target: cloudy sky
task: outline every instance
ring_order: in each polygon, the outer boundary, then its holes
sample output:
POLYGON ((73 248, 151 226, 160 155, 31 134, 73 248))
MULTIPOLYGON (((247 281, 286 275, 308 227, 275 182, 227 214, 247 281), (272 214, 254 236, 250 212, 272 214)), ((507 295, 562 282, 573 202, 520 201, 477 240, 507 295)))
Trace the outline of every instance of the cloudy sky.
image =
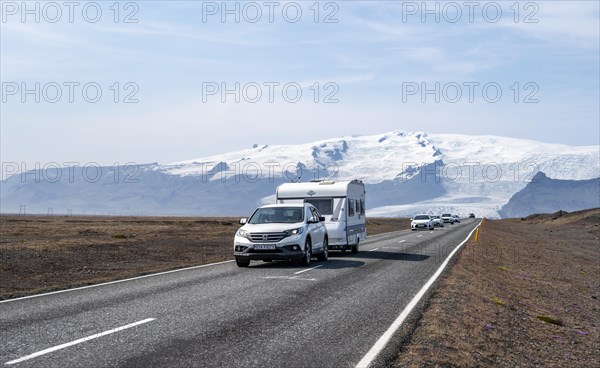
POLYGON ((599 6, 597 1, 480 2, 428 2, 425 9, 422 2, 379 1, 297 2, 211 2, 187 1, 92 2, 56 3, 38 2, 2 1, 0 66, 2 85, 1 126, 1 162, 39 162, 166 163, 246 148, 254 144, 291 144, 354 134, 376 134, 395 130, 498 135, 575 145, 598 145, 600 140, 599 115, 599 6))

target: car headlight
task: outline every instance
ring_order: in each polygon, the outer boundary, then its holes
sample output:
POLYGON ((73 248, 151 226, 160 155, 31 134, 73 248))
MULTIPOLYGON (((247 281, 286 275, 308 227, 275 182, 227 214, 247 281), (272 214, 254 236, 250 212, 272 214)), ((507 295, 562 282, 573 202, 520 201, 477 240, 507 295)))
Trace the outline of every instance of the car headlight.
POLYGON ((298 228, 285 231, 286 237, 295 235, 299 235, 303 233, 304 232, 304 228, 300 227, 302 228, 298 228))
POLYGON ((240 228, 237 232, 236 235, 240 237, 248 238, 249 234, 250 233, 246 230, 240 228))

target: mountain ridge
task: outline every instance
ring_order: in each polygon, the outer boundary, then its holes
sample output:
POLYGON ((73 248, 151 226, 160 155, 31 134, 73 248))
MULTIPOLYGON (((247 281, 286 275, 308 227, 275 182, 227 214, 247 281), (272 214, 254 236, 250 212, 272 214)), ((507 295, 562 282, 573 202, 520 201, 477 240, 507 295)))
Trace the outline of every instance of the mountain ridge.
MULTIPOLYGON (((449 212, 461 215, 476 212, 478 216, 499 217, 499 211, 513 195, 523 189, 538 172, 542 171, 552 178, 566 180, 587 180, 600 176, 600 146, 571 146, 505 137, 394 131, 370 136, 348 136, 295 145, 255 145, 251 148, 167 164, 154 164, 139 165, 135 183, 114 182, 109 172, 94 182, 81 181, 82 167, 77 181, 67 182, 68 173, 50 173, 44 177, 63 177, 57 182, 24 182, 18 177, 10 177, 0 187, 0 212, 16 212, 23 203, 33 212, 45 213, 48 207, 100 213, 187 215, 245 215, 259 204, 272 202, 276 186, 284 182, 323 179, 361 179, 367 186, 367 208, 369 216, 411 216, 416 212, 449 212)), ((126 167, 120 167, 120 178, 126 177, 126 167)))

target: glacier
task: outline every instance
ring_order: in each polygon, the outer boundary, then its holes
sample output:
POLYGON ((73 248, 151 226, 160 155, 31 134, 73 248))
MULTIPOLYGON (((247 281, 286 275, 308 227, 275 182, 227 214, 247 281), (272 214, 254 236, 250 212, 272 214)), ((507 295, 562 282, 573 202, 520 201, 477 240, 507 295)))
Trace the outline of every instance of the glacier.
POLYGON ((92 182, 82 180, 50 182, 26 180, 19 174, 10 177, 0 185, 0 210, 4 213, 16 212, 21 204, 26 204, 30 212, 44 213, 49 206, 57 213, 67 208, 76 213, 148 215, 245 215, 259 204, 272 202, 276 186, 284 182, 331 179, 336 180, 361 179, 367 186, 367 216, 412 216, 416 211, 436 214, 448 212, 464 216, 472 212, 481 217, 498 218, 500 209, 514 194, 522 190, 540 172, 555 180, 586 180, 600 177, 600 146, 570 146, 508 137, 393 131, 381 134, 364 136, 354 135, 295 145, 256 144, 247 149, 166 164, 141 164, 134 183, 116 182, 109 177, 92 182))

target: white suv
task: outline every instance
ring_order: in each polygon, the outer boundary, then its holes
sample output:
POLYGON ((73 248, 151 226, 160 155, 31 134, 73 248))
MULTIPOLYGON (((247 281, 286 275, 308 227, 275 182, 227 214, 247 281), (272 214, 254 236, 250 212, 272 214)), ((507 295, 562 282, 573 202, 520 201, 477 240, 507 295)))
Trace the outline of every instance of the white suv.
POLYGON ((454 225, 455 220, 453 216, 450 214, 442 214, 442 219, 444 223, 451 223, 449 224, 454 225))
POLYGON ((313 205, 306 203, 302 204, 289 204, 267 205, 257 208, 249 219, 242 218, 239 223, 243 225, 236 233, 234 240, 234 254, 238 267, 248 267, 251 260, 261 260, 265 261, 280 260, 300 260, 302 265, 306 266, 310 264, 312 256, 316 254, 319 260, 324 261, 328 260, 328 237, 324 219, 313 205))

